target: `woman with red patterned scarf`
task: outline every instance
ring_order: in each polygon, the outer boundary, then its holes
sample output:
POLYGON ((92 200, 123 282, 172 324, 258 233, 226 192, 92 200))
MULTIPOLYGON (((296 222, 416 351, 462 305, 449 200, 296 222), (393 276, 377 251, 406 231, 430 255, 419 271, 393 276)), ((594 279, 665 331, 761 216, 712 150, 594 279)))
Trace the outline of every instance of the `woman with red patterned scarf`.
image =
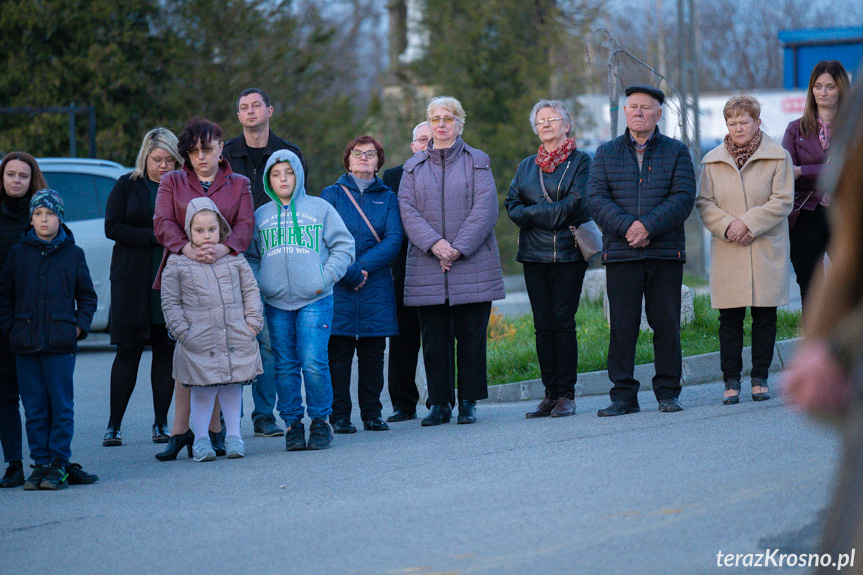
POLYGON ((572 229, 591 219, 586 200, 586 190, 591 159, 587 154, 578 150, 575 141, 571 136, 572 124, 571 115, 565 104, 555 100, 542 100, 533 107, 529 117, 531 126, 541 141, 538 153, 521 161, 504 204, 509 216, 520 229, 517 261, 523 263, 525 282, 534 317, 537 353, 543 383, 546 389, 544 398, 534 410, 526 414, 527 418, 569 416, 575 413, 574 395, 578 361, 575 317, 588 264, 576 244, 572 229))

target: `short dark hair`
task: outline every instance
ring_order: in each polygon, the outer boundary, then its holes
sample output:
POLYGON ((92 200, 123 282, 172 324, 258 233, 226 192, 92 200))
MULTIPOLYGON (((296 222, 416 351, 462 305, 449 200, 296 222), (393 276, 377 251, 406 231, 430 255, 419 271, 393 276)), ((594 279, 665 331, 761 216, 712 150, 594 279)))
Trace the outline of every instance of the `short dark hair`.
POLYGON ((266 107, 268 108, 271 107, 271 102, 269 97, 263 90, 258 88, 253 87, 242 91, 238 97, 237 102, 237 108, 239 111, 239 105, 242 98, 251 94, 259 94, 262 98, 266 107))
POLYGON ((195 146, 196 142, 200 142, 203 147, 213 142, 221 142, 223 135, 221 128, 216 123, 206 119, 200 118, 193 118, 186 123, 181 132, 178 138, 177 148, 179 153, 183 158, 185 162, 189 162, 188 150, 195 146))
POLYGON ((383 147, 372 137, 368 135, 364 135, 356 138, 349 143, 344 151, 343 160, 343 164, 346 170, 350 171, 349 162, 349 158, 352 150, 359 145, 373 144, 377 153, 378 163, 375 173, 381 169, 385 162, 385 156, 383 147))

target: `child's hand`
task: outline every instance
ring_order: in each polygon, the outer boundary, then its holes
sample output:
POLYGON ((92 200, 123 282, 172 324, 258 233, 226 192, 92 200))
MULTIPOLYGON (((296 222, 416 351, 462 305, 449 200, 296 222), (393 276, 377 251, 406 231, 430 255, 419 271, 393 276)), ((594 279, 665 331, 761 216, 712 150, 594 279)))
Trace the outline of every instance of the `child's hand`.
POLYGON ((258 333, 254 326, 251 323, 247 322, 247 326, 252 334, 256 337, 258 333))

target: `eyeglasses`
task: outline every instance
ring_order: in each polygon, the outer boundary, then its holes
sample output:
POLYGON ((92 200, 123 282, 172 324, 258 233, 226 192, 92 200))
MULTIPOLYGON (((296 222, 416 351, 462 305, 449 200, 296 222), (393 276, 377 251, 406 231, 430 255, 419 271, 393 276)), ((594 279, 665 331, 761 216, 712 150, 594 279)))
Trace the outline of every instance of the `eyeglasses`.
POLYGON ((553 118, 543 119, 537 120, 535 123, 536 126, 544 126, 547 124, 553 124, 551 123, 562 121, 563 119, 559 117, 551 117, 553 118))
POLYGON ((198 155, 199 152, 203 152, 206 156, 212 153, 217 148, 214 146, 207 146, 199 148, 194 148, 187 150, 187 154, 190 156, 198 155))
POLYGON ((426 137, 421 137, 412 141, 415 142, 422 144, 427 144, 430 140, 432 138, 426 137))
MULTIPOLYGON (((169 156, 169 157, 158 159, 151 157, 147 160, 155 165, 160 166, 164 164, 170 166, 177 164, 175 158, 169 156)), ((190 152, 191 154, 191 149, 190 152)))
POLYGON ((451 125, 456 122, 456 118, 452 116, 438 117, 440 116, 435 116, 428 119, 429 124, 432 126, 437 126, 442 122, 446 125, 451 125))
POLYGON ((373 158, 377 157, 377 152, 374 150, 363 151, 355 149, 351 151, 351 155, 355 158, 360 158, 364 156, 369 159, 373 159, 373 158))

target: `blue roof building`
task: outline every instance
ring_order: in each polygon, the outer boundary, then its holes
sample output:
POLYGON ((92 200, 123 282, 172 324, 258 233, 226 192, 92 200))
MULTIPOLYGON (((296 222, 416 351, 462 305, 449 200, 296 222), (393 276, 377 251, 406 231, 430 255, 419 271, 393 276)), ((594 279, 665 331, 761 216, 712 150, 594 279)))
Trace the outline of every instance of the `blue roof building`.
POLYGON ((784 55, 784 89, 807 89, 810 74, 815 65, 822 60, 839 60, 850 74, 854 74, 863 59, 863 27, 845 27, 841 28, 812 28, 780 31, 778 36, 783 45, 784 55))

